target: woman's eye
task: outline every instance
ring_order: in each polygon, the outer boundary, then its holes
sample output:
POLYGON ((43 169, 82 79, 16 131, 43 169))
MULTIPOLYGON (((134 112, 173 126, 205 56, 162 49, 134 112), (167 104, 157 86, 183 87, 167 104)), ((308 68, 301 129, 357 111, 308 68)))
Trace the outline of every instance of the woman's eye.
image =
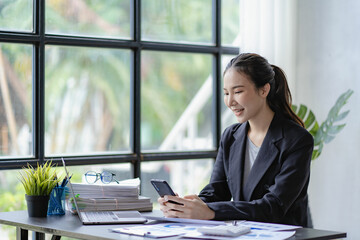
POLYGON ((229 93, 224 93, 224 97, 225 96, 229 95, 229 93))
POLYGON ((244 92, 242 91, 236 91, 235 94, 238 94, 244 92))

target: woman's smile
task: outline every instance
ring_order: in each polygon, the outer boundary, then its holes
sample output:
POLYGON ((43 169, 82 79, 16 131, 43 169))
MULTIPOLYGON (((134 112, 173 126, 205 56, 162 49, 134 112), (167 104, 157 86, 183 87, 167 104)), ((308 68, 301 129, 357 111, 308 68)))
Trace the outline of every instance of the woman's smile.
POLYGON ((241 108, 237 107, 239 108, 231 107, 231 109, 235 115, 236 116, 238 117, 239 116, 243 113, 244 109, 245 108, 241 108))

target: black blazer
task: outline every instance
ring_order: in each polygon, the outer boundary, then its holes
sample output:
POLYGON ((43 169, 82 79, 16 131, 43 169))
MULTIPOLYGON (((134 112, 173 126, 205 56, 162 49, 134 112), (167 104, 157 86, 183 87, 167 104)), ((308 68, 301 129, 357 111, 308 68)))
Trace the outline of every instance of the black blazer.
POLYGON ((275 114, 249 175, 245 186, 243 186, 243 169, 248 127, 248 123, 232 125, 225 130, 222 136, 217 157, 209 184, 200 192, 199 196, 215 213, 215 220, 221 220, 242 219, 255 221, 272 222, 304 226, 308 226, 308 199, 307 190, 309 182, 311 157, 313 149, 313 137, 303 128, 292 121, 275 114))

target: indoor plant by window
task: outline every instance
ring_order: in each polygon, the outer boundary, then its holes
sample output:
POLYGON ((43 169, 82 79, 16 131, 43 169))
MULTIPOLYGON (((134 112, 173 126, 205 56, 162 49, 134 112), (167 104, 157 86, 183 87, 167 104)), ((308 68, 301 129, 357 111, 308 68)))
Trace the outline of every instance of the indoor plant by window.
POLYGON ((23 172, 20 172, 21 180, 25 190, 25 195, 27 203, 28 213, 30 217, 46 217, 47 213, 49 197, 52 190, 58 183, 60 179, 57 179, 55 171, 52 167, 52 163, 49 161, 42 165, 37 164, 37 167, 35 168, 28 164, 27 168, 23 168, 23 172))
POLYGON ((340 95, 335 104, 330 110, 328 114, 327 118, 320 126, 313 112, 303 104, 299 105, 301 106, 291 105, 294 111, 303 121, 307 130, 311 133, 314 138, 314 150, 312 156, 312 160, 313 160, 319 157, 323 149, 324 145, 328 143, 334 139, 336 135, 344 128, 346 124, 338 124, 339 121, 344 120, 347 115, 349 114, 350 110, 345 111, 340 113, 341 108, 345 105, 353 93, 353 90, 348 90, 340 95))

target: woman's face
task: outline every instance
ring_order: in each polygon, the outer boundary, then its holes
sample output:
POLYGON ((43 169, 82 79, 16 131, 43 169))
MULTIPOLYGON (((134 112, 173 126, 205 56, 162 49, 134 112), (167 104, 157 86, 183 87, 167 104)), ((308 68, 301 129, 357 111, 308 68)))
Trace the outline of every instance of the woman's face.
POLYGON ((242 123, 256 118, 260 116, 261 111, 267 106, 266 99, 268 92, 265 87, 260 89, 256 89, 255 85, 246 74, 237 72, 233 67, 227 70, 224 76, 224 101, 227 107, 232 110, 237 119, 239 123, 242 123))

